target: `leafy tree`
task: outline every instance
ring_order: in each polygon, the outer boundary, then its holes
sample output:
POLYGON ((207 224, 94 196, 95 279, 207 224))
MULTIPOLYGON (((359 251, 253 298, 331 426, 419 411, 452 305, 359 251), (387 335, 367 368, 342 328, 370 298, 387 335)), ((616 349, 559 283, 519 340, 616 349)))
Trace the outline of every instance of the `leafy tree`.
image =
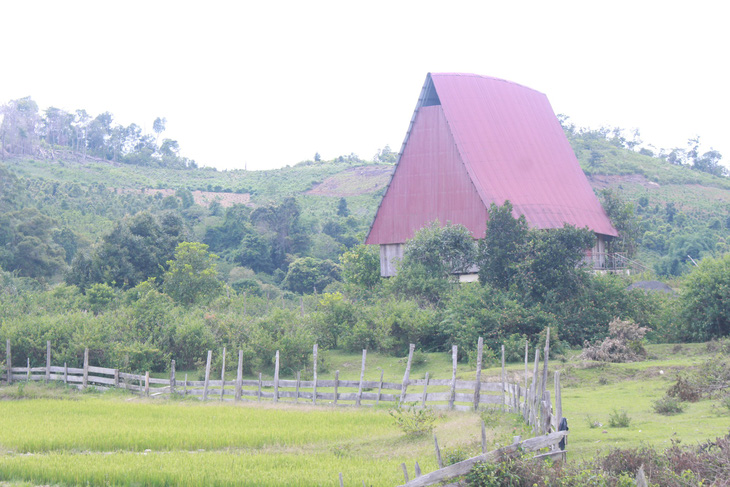
POLYGON ((174 259, 167 262, 169 271, 165 272, 163 290, 176 301, 188 305, 203 301, 208 301, 219 294, 222 289, 222 283, 218 280, 215 261, 219 256, 209 253, 207 245, 199 242, 182 242, 176 247, 174 259))
POLYGON ((337 211, 337 215, 341 217, 345 217, 349 216, 350 213, 348 208, 346 199, 343 197, 341 197, 338 203, 337 211))
POLYGON ((705 258, 700 263, 685 279, 681 302, 682 332, 683 338, 695 341, 702 341, 730 335, 730 253, 718 258, 705 258))
POLYGON ((340 255, 340 263, 342 267, 342 275, 345 282, 370 289, 377 285, 380 281, 380 263, 379 252, 377 246, 360 244, 348 251, 340 255))
POLYGON ((426 303, 437 304, 451 288, 451 276, 468 271, 474 265, 476 258, 476 244, 468 229, 461 225, 448 224, 443 227, 436 221, 416 232, 413 239, 406 242, 403 259, 398 268, 398 273, 392 281, 394 288, 404 296, 414 297, 426 303))
POLYGON ((528 229, 525 217, 521 215, 517 218, 513 218, 513 207, 508 199, 501 207, 492 203, 488 211, 488 218, 485 238, 479 242, 479 280, 484 284, 489 284, 499 288, 508 288, 513 281, 516 273, 516 266, 522 258, 523 246, 527 237, 528 229))
POLYGON ((633 205, 624 201, 619 195, 611 190, 605 190, 601 192, 602 205, 619 234, 618 238, 609 240, 607 246, 609 252, 620 252, 624 253, 629 257, 633 257, 637 251, 640 235, 642 233, 639 219, 636 217, 633 205))
POLYGON ((339 280, 340 272, 339 266, 328 260, 321 260, 310 257, 298 258, 290 265, 284 281, 282 283, 282 287, 291 291, 302 294, 318 291, 322 291, 327 285, 336 280, 339 280))
POLYGON ((153 131, 155 132, 156 136, 156 141, 159 141, 159 138, 161 134, 165 131, 166 127, 166 123, 167 121, 165 117, 158 117, 154 120, 153 125, 153 131))

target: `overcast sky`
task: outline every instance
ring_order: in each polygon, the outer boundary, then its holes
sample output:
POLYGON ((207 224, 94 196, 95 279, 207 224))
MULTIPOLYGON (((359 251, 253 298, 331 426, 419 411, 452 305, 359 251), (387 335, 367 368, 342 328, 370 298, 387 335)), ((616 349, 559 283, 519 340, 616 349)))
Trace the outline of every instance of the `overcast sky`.
POLYGON ((467 72, 507 79, 546 93, 556 113, 568 114, 576 125, 596 127, 607 125, 639 129, 643 140, 659 148, 685 146, 687 139, 700 134, 704 150, 714 147, 730 161, 730 70, 727 65, 729 8, 721 1, 539 1, 410 2, 400 1, 193 2, 173 1, 24 1, 0 3, 0 103, 29 95, 44 109, 51 105, 71 111, 84 107, 92 116, 109 110, 120 124, 136 123, 152 133, 152 121, 159 116, 168 118, 166 136, 179 141, 182 153, 203 165, 226 169, 269 169, 313 158, 316 151, 326 159, 353 152, 369 160, 384 144, 399 150, 427 72, 467 72))

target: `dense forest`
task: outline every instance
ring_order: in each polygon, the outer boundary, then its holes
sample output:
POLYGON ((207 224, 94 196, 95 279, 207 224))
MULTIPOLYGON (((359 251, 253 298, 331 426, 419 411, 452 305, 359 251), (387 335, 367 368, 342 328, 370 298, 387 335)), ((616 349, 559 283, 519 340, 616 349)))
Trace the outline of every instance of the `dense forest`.
POLYGON ((509 204, 491 207, 488 237, 476 243, 460 225, 427 226, 408 243, 397 278, 380 279, 378 249, 362 244, 397 157, 386 145, 368 162, 351 153, 325 162, 319 157, 273 171, 215 171, 180 156, 178 142, 163 138, 165 119, 154 120, 152 134, 143 134, 138 125, 117 126, 108 112, 92 118, 83 109, 71 114, 51 107, 41 114, 30 97, 3 104, 0 143, 0 340, 11 339, 18 360, 40 361, 47 339, 69 365, 78 364, 87 346, 96 362, 131 370, 162 370, 173 357, 182 368, 196 368, 208 348, 224 346, 245 351, 248 372, 269 367, 274 350, 282 350, 283 368, 291 373, 308 365, 313 342, 324 348, 377 350, 400 357, 412 342, 422 351, 445 351, 458 344, 462 360, 473 360, 476 338, 482 335, 494 354, 505 343, 509 358, 519 358, 526 338, 536 345, 547 326, 557 338, 553 351, 605 337, 611 320, 617 316, 651 328, 651 341, 703 340, 730 333, 726 295, 730 225, 730 184, 716 150, 700 154, 698 138, 690 140, 687 147, 654 152, 620 129, 581 130, 562 118, 567 136, 621 237, 612 243, 612 251, 621 252, 643 269, 642 275, 595 275, 578 265, 592 235, 581 229, 533 230, 511 215, 509 204), (667 279, 679 294, 651 294, 627 288, 634 279, 667 279), (477 263, 483 270, 477 283, 457 284, 452 273, 477 263))

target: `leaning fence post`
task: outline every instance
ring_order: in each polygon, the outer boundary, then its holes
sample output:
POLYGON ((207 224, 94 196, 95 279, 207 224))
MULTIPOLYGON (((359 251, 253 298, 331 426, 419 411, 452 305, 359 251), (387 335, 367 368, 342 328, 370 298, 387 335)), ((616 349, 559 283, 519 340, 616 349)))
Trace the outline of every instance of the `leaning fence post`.
POLYGON ((378 390, 378 395, 376 401, 376 405, 379 405, 383 383, 384 369, 380 368, 381 374, 380 373, 380 378, 378 390))
POLYGON ((419 463, 416 460, 415 465, 415 476, 416 478, 421 476, 421 471, 419 463))
POLYGON ((406 484, 410 481, 409 480, 407 468, 405 463, 403 463, 401 464, 406 484))
POLYGON ((318 345, 315 343, 313 346, 313 391, 312 400, 313 404, 316 404, 317 396, 317 372, 318 350, 318 345))
POLYGON ((273 398, 274 404, 278 402, 279 377, 280 357, 279 352, 277 349, 275 359, 275 364, 274 387, 274 400, 273 398))
POLYGON ((363 386, 367 350, 363 348, 362 355, 362 361, 360 379, 356 401, 356 405, 358 408, 361 404, 361 401, 363 386))
POLYGON ((223 349, 222 362, 221 380, 220 401, 223 401, 224 396, 225 384, 225 370, 226 362, 225 364, 226 356, 226 348, 224 345, 223 349))
POLYGON ((408 357, 407 364, 403 380, 401 390, 401 394, 399 403, 399 407, 402 407, 404 401, 409 380, 410 369, 411 367, 413 355, 415 348, 415 344, 410 344, 409 349, 409 353, 408 357))
POLYGON ((172 361, 171 359, 170 381, 170 395, 175 394, 176 382, 176 364, 174 358, 172 361))
POLYGON ((486 453, 487 451, 486 433, 486 429, 484 420, 482 420, 481 423, 481 441, 482 453, 486 453))
POLYGON ((45 381, 48 382, 50 381, 51 363, 51 343, 49 339, 47 342, 46 358, 46 362, 45 381))
POLYGON ((84 356, 83 374, 82 387, 84 389, 86 389, 88 382, 88 378, 89 356, 89 349, 85 347, 84 356))
POLYGON ((478 341, 477 360, 476 379, 473 404, 474 411, 478 410, 480 400, 481 376, 482 363, 483 351, 483 337, 479 337, 478 341))
POLYGON ((424 386, 422 396, 421 406, 425 408, 427 397, 427 391, 429 380, 429 372, 426 372, 425 377, 424 386))
POLYGON ((213 351, 209 350, 207 355, 207 359, 205 373, 204 384, 203 397, 203 401, 207 400, 209 383, 210 375, 210 370, 212 358, 212 352, 213 351))
POLYGON ((505 381, 506 383, 505 372, 505 348, 503 344, 501 347, 501 372, 502 394, 501 392, 503 402, 502 409, 504 410, 506 406, 507 402, 505 395, 506 386, 505 381))
POLYGON ((449 405, 449 409, 452 410, 454 409, 455 396, 456 392, 456 380, 457 364, 458 350, 456 345, 452 345, 452 374, 450 394, 449 405))
POLYGON ((237 374, 235 396, 235 401, 237 402, 241 400, 242 392, 242 384, 243 362, 243 350, 239 350, 238 355, 238 361, 237 374))
POLYGON ((434 435, 434 439, 435 451, 439 468, 439 469, 443 468, 443 462, 441 456, 441 454, 436 435, 434 435))
POLYGON ((6 379, 8 385, 12 384, 12 371, 11 348, 11 344, 10 339, 6 339, 6 363, 7 375, 6 379))

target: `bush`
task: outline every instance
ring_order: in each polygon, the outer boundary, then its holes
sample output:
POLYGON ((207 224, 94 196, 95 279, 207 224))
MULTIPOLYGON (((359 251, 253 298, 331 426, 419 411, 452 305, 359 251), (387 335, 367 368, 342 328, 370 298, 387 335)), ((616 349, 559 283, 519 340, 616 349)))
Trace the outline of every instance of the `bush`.
POLYGON ((429 434, 433 432, 434 426, 437 418, 433 410, 428 407, 422 408, 417 406, 415 402, 405 407, 391 409, 389 413, 393 418, 395 423, 407 436, 414 437, 429 434))
POLYGON ((656 413, 664 415, 668 415, 677 414, 683 412, 685 408, 684 404, 680 400, 675 397, 670 396, 666 395, 653 403, 653 409, 656 413))
POLYGON ((621 411, 614 409, 609 418, 609 426, 617 428, 622 428, 629 427, 632 419, 628 416, 627 412, 623 410, 621 411))
POLYGON ((609 337, 605 338, 602 342, 592 345, 587 342, 585 342, 583 351, 579 357, 583 359, 618 363, 640 361, 646 357, 646 351, 643 345, 643 339, 649 329, 631 322, 614 319, 609 325, 609 337))

